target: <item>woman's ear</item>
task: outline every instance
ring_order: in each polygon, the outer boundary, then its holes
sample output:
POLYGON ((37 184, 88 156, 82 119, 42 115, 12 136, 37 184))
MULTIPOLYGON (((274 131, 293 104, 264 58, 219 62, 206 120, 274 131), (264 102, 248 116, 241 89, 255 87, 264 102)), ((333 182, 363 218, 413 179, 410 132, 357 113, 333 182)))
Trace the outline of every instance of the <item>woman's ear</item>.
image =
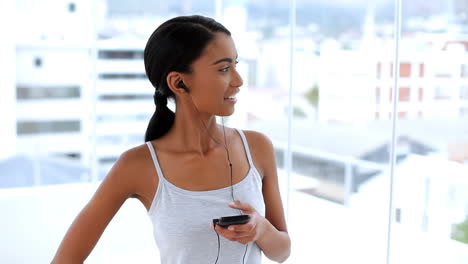
POLYGON ((183 77, 181 73, 177 72, 170 72, 167 76, 166 80, 167 82, 168 87, 176 94, 181 94, 188 93, 188 89, 186 85, 185 85, 183 81, 183 77))

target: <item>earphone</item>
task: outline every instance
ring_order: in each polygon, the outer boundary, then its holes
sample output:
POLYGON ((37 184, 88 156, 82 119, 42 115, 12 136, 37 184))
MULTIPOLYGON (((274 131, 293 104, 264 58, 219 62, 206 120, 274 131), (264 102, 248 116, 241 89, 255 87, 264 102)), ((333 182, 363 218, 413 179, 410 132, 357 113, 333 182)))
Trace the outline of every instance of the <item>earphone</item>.
POLYGON ((190 91, 190 89, 186 86, 182 80, 181 79, 178 83, 178 87, 183 88, 188 94, 190 91))
MULTIPOLYGON (((229 152, 227 146, 224 124, 224 118, 222 117, 223 130, 224 140, 224 145, 219 143, 219 142, 214 139, 209 132, 203 120, 201 120, 204 126, 206 131, 211 138, 219 145, 222 145, 225 149, 226 151, 230 169, 230 177, 231 195, 233 203, 235 201, 234 196, 233 184, 232 175, 232 167, 233 167, 230 159, 229 152)), ((186 86, 182 80, 180 80, 177 85, 179 87, 185 90, 189 95, 193 103, 193 100, 190 94, 190 89, 186 86)), ((220 250, 220 240, 219 235, 215 230, 218 240, 218 250, 217 257, 215 263, 216 264, 218 261, 220 250)), ((244 254, 242 263, 244 263, 247 250, 248 246, 247 242, 244 254)), ((196 104, 193 104, 197 112, 198 113, 200 113, 195 105, 196 104)), ((238 209, 241 216, 242 212, 242 211, 238 209)))

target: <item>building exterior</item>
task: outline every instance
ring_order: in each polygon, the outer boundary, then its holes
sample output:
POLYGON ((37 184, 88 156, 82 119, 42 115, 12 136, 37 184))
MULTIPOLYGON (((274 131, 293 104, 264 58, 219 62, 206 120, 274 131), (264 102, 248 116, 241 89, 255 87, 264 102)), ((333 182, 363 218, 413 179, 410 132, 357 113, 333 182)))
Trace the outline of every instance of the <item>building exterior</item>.
POLYGON ((124 40, 118 39, 98 40, 96 71, 96 108, 95 113, 96 121, 95 134, 96 138, 95 147, 97 160, 104 172, 111 166, 122 152, 144 142, 144 134, 149 121, 155 110, 153 99, 154 89, 146 77, 143 60, 143 49, 146 42, 142 39, 124 40))
POLYGON ((145 75, 142 54, 146 39, 120 34, 120 38, 114 36, 108 39, 109 30, 104 22, 106 14, 106 5, 104 1, 58 2, 51 6, 45 7, 34 1, 23 0, 17 3, 19 31, 16 47, 16 89, 11 89, 17 93, 14 108, 17 114, 15 127, 17 143, 16 152, 38 156, 65 156, 93 169, 87 180, 102 178, 113 163, 124 150, 143 142, 143 135, 148 121, 154 110, 152 95, 154 91, 145 75), (37 19, 39 25, 29 28, 24 24, 37 19), (44 20, 44 13, 49 16, 44 20))
MULTIPOLYGON (((362 45, 367 49, 349 50, 335 49, 322 53, 320 78, 319 85, 320 89, 319 118, 324 121, 329 120, 335 120, 347 122, 357 121, 368 122, 374 120, 389 120, 393 107, 394 68, 393 64, 394 56, 391 43, 383 40, 375 40, 372 45, 362 45)), ((446 117, 450 118, 467 117, 468 107, 468 52, 461 41, 464 37, 457 37, 461 43, 457 46, 449 40, 439 44, 435 36, 431 36, 426 40, 416 39, 404 39, 401 44, 398 106, 398 118, 411 120, 446 117)))
POLYGON ((16 2, 17 10, 15 20, 17 25, 16 50, 16 118, 17 152, 39 156, 44 155, 66 156, 80 161, 89 165, 89 139, 92 134, 88 121, 92 118, 91 101, 93 89, 92 82, 92 47, 94 31, 92 29, 92 1, 71 2, 59 1, 47 6, 38 1, 29 1, 25 0, 16 2))
POLYGON ((16 68, 14 67, 15 63, 15 57, 14 28, 9 26, 9 21, 12 21, 12 16, 15 2, 12 0, 8 0, 0 2, 0 30, 3 36, 0 42, 0 69, 2 72, 2 76, 0 79, 0 91, 1 89, 0 104, 1 108, 0 115, 0 145, 2 146, 0 149, 0 159, 6 158, 14 155, 16 148, 16 99, 15 82, 16 68))

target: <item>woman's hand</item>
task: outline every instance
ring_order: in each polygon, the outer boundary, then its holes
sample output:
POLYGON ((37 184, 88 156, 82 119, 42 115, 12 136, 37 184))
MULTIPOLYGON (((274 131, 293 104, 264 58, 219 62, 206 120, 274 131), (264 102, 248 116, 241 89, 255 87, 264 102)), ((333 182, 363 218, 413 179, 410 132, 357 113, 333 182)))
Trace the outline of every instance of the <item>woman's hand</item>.
MULTIPOLYGON (((257 211, 249 204, 238 201, 227 203, 231 208, 238 209, 242 210, 243 214, 248 214, 251 218, 249 222, 245 224, 239 225, 231 225, 227 228, 224 228, 216 224, 215 231, 230 241, 237 241, 244 244, 258 240, 263 234, 265 229, 265 221, 267 221, 263 216, 259 215, 257 211)), ((211 223, 211 229, 213 226, 211 223)))

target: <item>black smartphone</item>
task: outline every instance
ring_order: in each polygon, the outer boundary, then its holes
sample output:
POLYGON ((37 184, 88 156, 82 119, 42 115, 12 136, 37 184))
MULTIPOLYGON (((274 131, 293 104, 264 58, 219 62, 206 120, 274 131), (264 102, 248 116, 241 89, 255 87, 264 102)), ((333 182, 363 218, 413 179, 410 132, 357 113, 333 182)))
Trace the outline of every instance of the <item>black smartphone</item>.
POLYGON ((218 225, 219 225, 225 228, 231 225, 237 225, 244 224, 248 223, 251 217, 249 216, 251 215, 238 215, 234 216, 230 216, 222 217, 218 219, 214 219, 213 221, 218 225))

